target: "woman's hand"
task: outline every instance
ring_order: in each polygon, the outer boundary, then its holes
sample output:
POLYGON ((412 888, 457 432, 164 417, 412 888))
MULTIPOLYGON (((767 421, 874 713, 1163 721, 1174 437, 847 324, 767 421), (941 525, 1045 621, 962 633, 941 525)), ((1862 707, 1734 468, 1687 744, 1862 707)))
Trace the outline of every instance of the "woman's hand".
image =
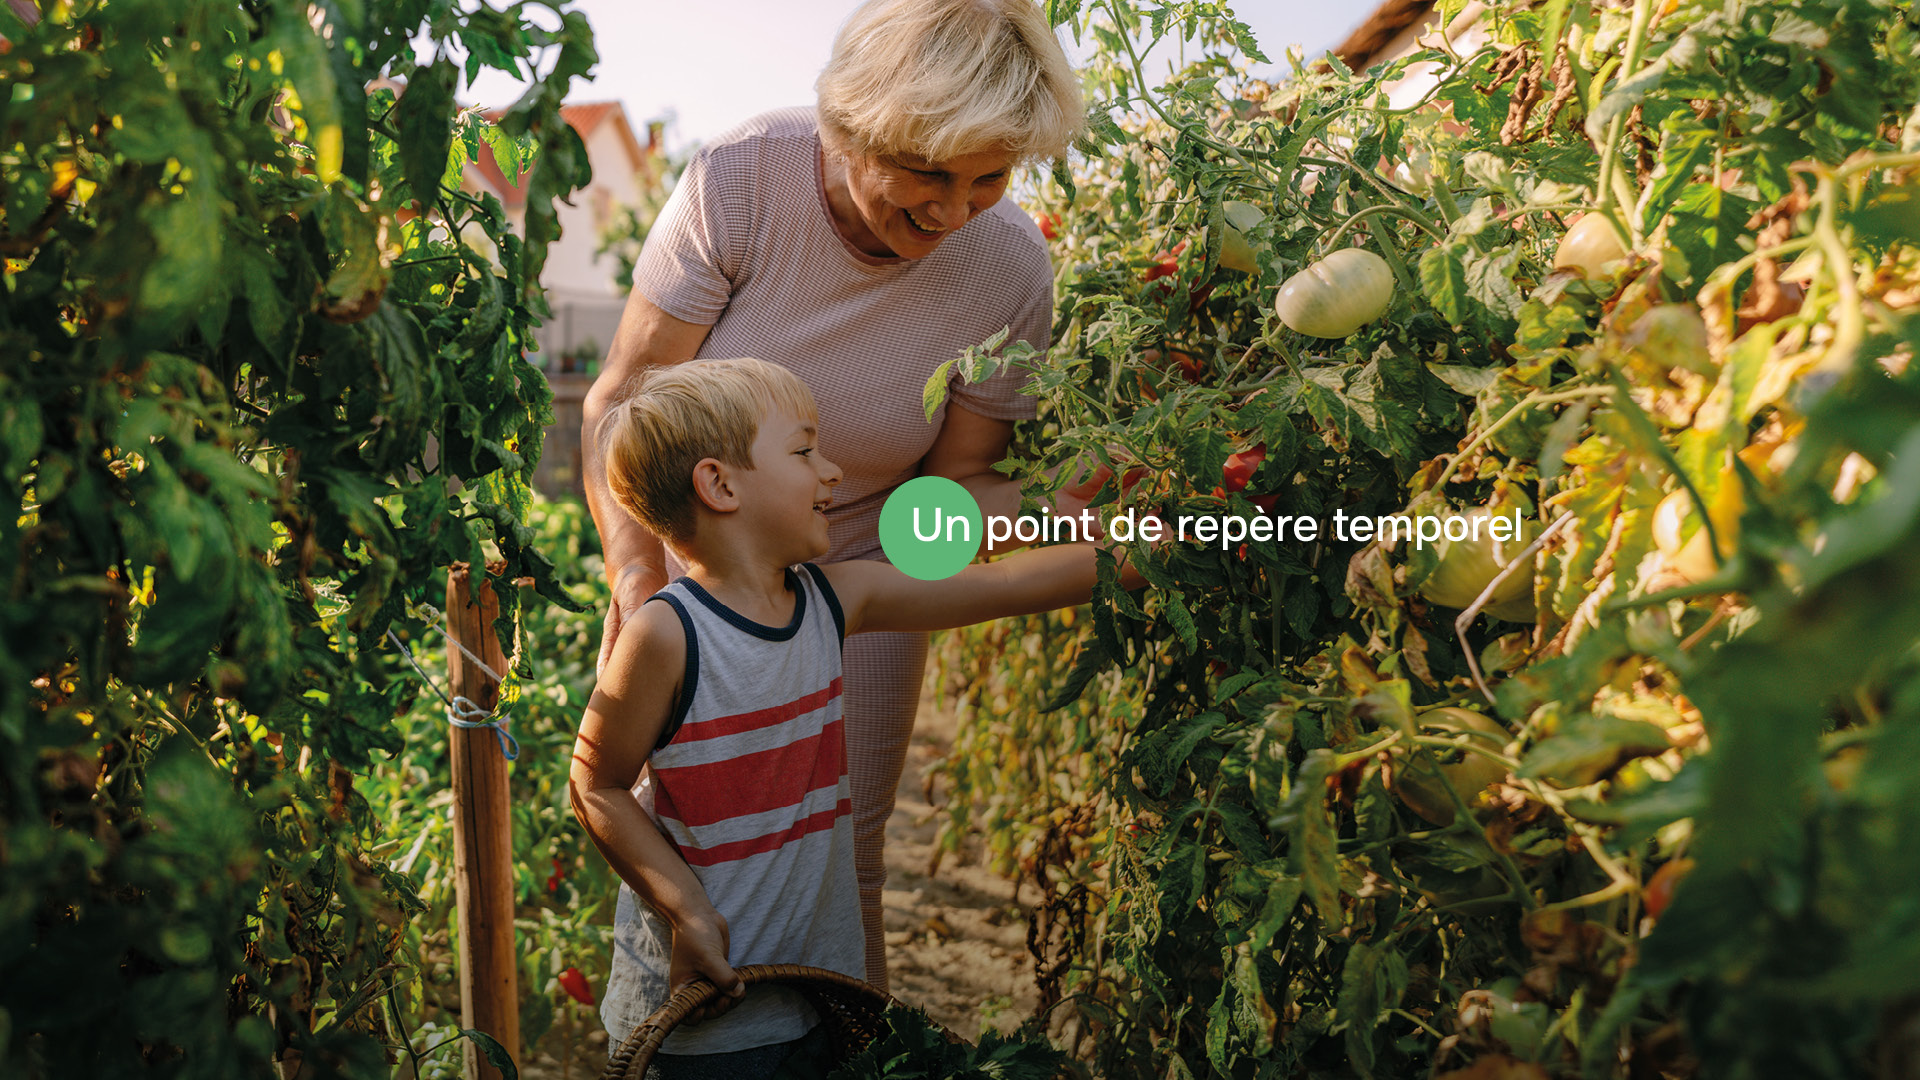
POLYGON ((629 565, 622 570, 613 587, 604 624, 603 637, 596 665, 596 674, 603 674, 621 628, 633 618, 648 599, 667 584, 665 573, 659 568, 636 562, 629 565))
POLYGON ((746 986, 729 963, 729 928, 724 916, 713 910, 710 914, 684 920, 673 927, 669 977, 669 994, 675 993, 702 977, 721 990, 721 995, 688 1013, 687 1022, 697 1023, 716 1018, 731 1010, 745 996, 746 986))

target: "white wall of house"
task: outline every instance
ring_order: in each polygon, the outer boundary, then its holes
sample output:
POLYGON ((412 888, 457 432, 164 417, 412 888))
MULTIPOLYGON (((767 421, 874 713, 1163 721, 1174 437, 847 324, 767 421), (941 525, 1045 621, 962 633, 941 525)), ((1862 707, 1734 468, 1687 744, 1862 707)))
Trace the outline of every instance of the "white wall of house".
POLYGON ((595 255, 602 234, 619 208, 640 205, 641 189, 628 145, 620 132, 617 114, 602 119, 585 141, 594 174, 589 186, 572 195, 572 204, 558 207, 563 238, 551 248, 543 282, 555 299, 600 300, 625 297, 614 278, 619 267, 611 255, 595 255))
MULTIPOLYGON (((561 235, 549 248, 541 278, 553 314, 537 332, 541 351, 553 366, 561 354, 587 352, 599 356, 610 343, 624 306, 626 291, 617 282, 618 262, 609 254, 597 254, 602 234, 622 208, 641 206, 643 193, 644 152, 633 139, 622 110, 617 105, 582 135, 593 174, 589 184, 556 206, 561 235)), ((474 191, 494 191, 493 184, 479 168, 468 167, 465 186, 474 191)), ((508 206, 507 217, 516 234, 525 236, 525 206, 508 206)))

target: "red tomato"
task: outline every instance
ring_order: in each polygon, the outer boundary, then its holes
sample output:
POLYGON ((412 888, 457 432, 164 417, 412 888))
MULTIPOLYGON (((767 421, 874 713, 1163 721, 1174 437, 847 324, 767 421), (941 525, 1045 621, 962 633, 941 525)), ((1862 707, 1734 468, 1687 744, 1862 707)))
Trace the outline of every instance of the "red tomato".
POLYGON ((1669 905, 1678 884, 1693 868, 1695 862, 1691 859, 1682 858, 1670 861, 1659 868, 1645 886, 1644 899, 1647 915, 1656 921, 1669 905))
POLYGON ((1177 348, 1163 353, 1158 349, 1150 348, 1142 351, 1142 361, 1149 365, 1164 370, 1177 369, 1186 381, 1197 384, 1203 381, 1209 370, 1205 361, 1177 348), (1169 368, 1162 360, 1171 360, 1173 367, 1169 368))
POLYGON ((551 861, 552 865, 552 872, 546 882, 546 888, 549 893, 556 893, 560 883, 564 877, 562 862, 559 857, 553 857, 551 861))
POLYGON ((1259 443, 1250 449, 1238 452, 1229 457, 1223 467, 1223 486, 1227 492, 1238 492, 1244 490, 1266 457, 1266 448, 1264 443, 1259 443))
POLYGON ((595 1005, 595 997, 587 978, 576 967, 568 967, 556 977, 559 985, 571 998, 584 1005, 591 1006, 595 1005))
POLYGON ((1050 241, 1058 239, 1058 230, 1061 224, 1060 216, 1047 212, 1033 214, 1034 220, 1044 238, 1050 241))
POLYGON ((1190 299, 1189 315, 1196 313, 1210 297, 1213 291, 1213 285, 1208 284, 1193 292, 1190 299))
POLYGON ((1154 254, 1155 265, 1146 270, 1142 280, 1149 282, 1162 278, 1172 276, 1178 273, 1178 256, 1188 247, 1188 241, 1182 240, 1173 247, 1171 251, 1159 251, 1154 254))

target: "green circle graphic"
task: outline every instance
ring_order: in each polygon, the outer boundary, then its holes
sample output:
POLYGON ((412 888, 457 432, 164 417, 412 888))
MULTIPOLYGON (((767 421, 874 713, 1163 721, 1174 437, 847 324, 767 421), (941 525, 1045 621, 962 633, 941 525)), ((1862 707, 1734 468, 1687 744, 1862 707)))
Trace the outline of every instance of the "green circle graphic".
POLYGON ((972 560, 984 540, 982 515, 976 501, 960 483, 943 477, 925 476, 912 479, 894 490, 884 504, 879 523, 879 535, 885 555, 895 567, 919 580, 940 580, 956 574, 972 560))

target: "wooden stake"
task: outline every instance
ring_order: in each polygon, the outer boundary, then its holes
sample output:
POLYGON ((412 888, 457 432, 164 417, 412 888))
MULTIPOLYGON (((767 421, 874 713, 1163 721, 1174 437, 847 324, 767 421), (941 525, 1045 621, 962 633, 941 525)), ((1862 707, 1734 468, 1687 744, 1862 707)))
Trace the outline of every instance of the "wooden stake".
MULTIPOLYGON (((520 1057, 516 951, 513 924, 514 905, 507 763, 494 728, 450 728, 450 751, 454 797, 455 873, 460 955, 459 960, 463 1026, 485 1032, 499 1042, 517 1063, 520 1057)), ((446 608, 454 641, 463 644, 496 673, 507 666, 492 624, 498 613, 498 601, 483 575, 475 586, 465 565, 450 569, 446 608)), ((449 643, 451 693, 489 711, 497 705, 499 685, 455 644, 449 643)), ((498 1080, 501 1076, 469 1039, 465 1046, 465 1077, 498 1080)))

